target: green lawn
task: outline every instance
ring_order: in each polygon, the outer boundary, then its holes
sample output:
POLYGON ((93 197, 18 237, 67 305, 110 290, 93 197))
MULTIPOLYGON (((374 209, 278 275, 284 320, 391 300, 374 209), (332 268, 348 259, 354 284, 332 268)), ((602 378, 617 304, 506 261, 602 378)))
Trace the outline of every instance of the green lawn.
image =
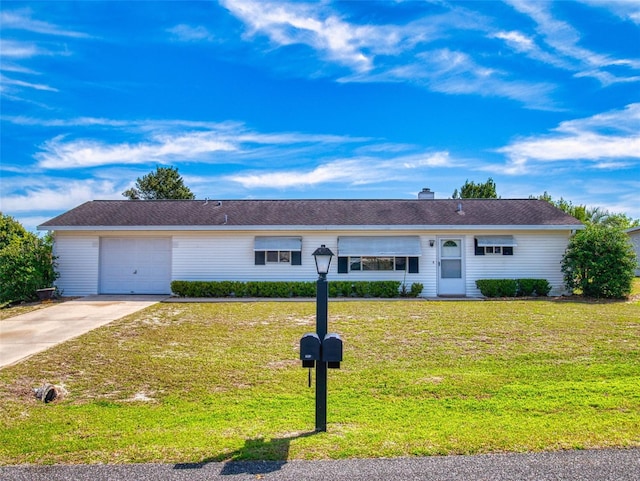
POLYGON ((159 304, 0 371, 0 464, 47 463, 200 462, 210 460, 375 457, 640 446, 640 303, 543 300, 515 301, 401 301, 329 302, 329 330, 341 333, 345 341, 345 360, 341 369, 329 371, 328 433, 314 434, 314 389, 307 388, 307 374, 298 361, 298 341, 303 333, 315 330, 315 304, 308 302, 194 304, 159 304), (64 400, 45 405, 34 400, 31 390, 44 380, 65 386, 69 393, 64 400))

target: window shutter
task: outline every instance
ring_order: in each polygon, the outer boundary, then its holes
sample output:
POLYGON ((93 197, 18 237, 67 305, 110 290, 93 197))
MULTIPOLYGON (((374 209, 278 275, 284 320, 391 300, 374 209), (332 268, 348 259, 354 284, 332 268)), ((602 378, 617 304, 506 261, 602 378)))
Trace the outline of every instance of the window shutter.
POLYGON ((302 264, 301 257, 301 251, 291 251, 291 265, 300 265, 302 264))
POLYGON ((255 265, 265 265, 266 263, 265 251, 255 251, 255 265))
POLYGON ((417 257, 409 257, 408 260, 408 273, 419 273, 419 258, 417 257))
POLYGON ((338 273, 348 273, 348 262, 349 258, 347 257, 338 257, 338 273))
POLYGON ((513 247, 506 246, 502 248, 502 254, 505 255, 513 255, 513 247))
POLYGON ((485 251, 484 247, 478 247, 478 241, 476 237, 474 240, 475 251, 475 255, 485 255, 485 251))

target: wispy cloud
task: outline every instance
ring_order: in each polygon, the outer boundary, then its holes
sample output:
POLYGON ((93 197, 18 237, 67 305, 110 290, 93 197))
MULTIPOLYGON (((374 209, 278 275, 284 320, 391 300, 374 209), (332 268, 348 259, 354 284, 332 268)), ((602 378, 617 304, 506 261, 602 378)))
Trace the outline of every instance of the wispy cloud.
POLYGON ((609 55, 601 54, 580 46, 581 37, 579 32, 568 23, 554 18, 550 11, 552 4, 547 2, 533 2, 525 0, 506 0, 515 10, 530 17, 537 25, 536 30, 538 35, 543 39, 546 49, 536 45, 533 39, 519 32, 498 32, 493 35, 497 38, 501 38, 517 51, 527 54, 532 58, 554 66, 576 72, 577 77, 592 77, 598 79, 604 86, 619 82, 640 81, 640 76, 632 74, 615 75, 605 69, 611 67, 621 67, 637 71, 640 67, 640 61, 634 59, 616 58, 609 55))
POLYGON ((529 137, 517 140, 509 145, 497 150, 509 158, 508 174, 524 174, 531 162, 586 161, 593 162, 593 167, 602 169, 625 168, 631 165, 636 165, 640 159, 640 103, 628 105, 625 109, 608 112, 583 119, 577 119, 563 122, 549 134, 536 137, 529 137))
POLYGON ((622 19, 629 20, 634 23, 640 25, 640 3, 636 0, 580 0, 581 2, 591 6, 600 7, 609 10, 622 19))
POLYGON ((58 92, 58 89, 44 84, 28 82, 20 80, 10 78, 0 74, 0 81, 3 89, 7 86, 15 86, 37 90, 45 91, 58 92))
POLYGON ((448 152, 434 152, 434 153, 406 155, 393 158, 359 157, 329 161, 309 169, 302 169, 253 172, 226 176, 225 180, 237 183, 246 189, 267 188, 283 189, 288 188, 299 188, 332 183, 340 183, 352 186, 385 183, 390 181, 407 180, 419 170, 425 167, 450 167, 454 165, 460 166, 460 163, 450 159, 448 152))
POLYGON ((41 178, 36 181, 30 182, 22 186, 22 193, 12 193, 2 196, 2 211, 20 213, 33 211, 35 206, 40 206, 40 210, 53 211, 63 211, 71 208, 90 199, 105 199, 121 197, 115 181, 106 180, 86 179, 66 179, 54 177, 41 178))
POLYGON ((453 48, 426 49, 435 41, 453 43, 448 37, 455 31, 485 31, 481 16, 459 7, 452 8, 445 14, 426 16, 405 24, 373 24, 359 25, 346 21, 324 4, 301 4, 245 1, 224 2, 225 6, 249 27, 249 35, 265 34, 276 47, 297 44, 306 45, 318 52, 326 60, 349 68, 351 73, 338 78, 338 82, 407 82, 438 92, 449 94, 466 94, 508 98, 522 103, 531 108, 554 109, 554 103, 550 96, 554 88, 551 84, 521 80, 504 71, 482 65, 467 52, 453 48))
POLYGON ((93 167, 117 164, 142 164, 152 162, 156 162, 164 164, 177 160, 194 160, 217 152, 232 151, 237 148, 228 142, 220 140, 215 134, 199 132, 192 132, 179 135, 157 135, 148 141, 131 144, 127 143, 111 144, 95 140, 76 140, 66 141, 64 137, 60 136, 47 141, 43 146, 43 150, 35 155, 38 162, 38 167, 46 169, 69 169, 81 167, 93 167))
POLYGON ((180 24, 166 30, 172 35, 173 40, 184 42, 192 42, 213 41, 215 37, 208 29, 202 26, 192 26, 184 24, 180 24))
POLYGON ((168 164, 177 161, 216 163, 226 162, 241 163, 254 159, 265 161, 277 159, 282 162, 298 163, 303 155, 323 155, 341 145, 370 143, 374 139, 326 134, 311 134, 300 132, 283 132, 267 133, 254 131, 237 122, 205 122, 178 120, 155 120, 151 121, 121 120, 87 117, 68 119, 43 119, 21 116, 7 116, 3 120, 21 125, 71 128, 78 127, 88 131, 82 138, 70 138, 64 135, 59 135, 43 143, 34 157, 38 162, 37 166, 42 169, 57 169, 90 168, 109 165, 129 165, 155 163, 168 164), (129 137, 128 141, 111 141, 90 136, 93 128, 100 128, 99 136, 103 137, 106 129, 112 133, 109 137, 129 137))
POLYGON ((351 25, 320 4, 285 4, 277 2, 245 0, 223 0, 223 5, 236 16, 244 21, 249 27, 249 35, 264 34, 277 46, 300 44, 307 45, 320 52, 328 59, 360 71, 370 70, 373 65, 372 55, 367 52, 367 47, 373 44, 374 39, 382 45, 390 46, 397 43, 393 32, 385 34, 377 27, 351 25))
POLYGON ((5 11, 0 12, 0 22, 4 30, 21 30, 28 31, 40 34, 76 38, 90 38, 90 35, 83 32, 66 29, 51 23, 31 18, 31 12, 27 10, 5 11))

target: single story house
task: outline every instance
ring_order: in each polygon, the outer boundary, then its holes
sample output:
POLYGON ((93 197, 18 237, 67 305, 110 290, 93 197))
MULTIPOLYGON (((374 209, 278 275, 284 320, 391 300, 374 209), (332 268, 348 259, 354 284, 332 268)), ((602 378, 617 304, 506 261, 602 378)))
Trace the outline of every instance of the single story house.
POLYGON ((638 265, 636 266, 635 273, 636 276, 640 276, 640 227, 630 228, 626 231, 629 236, 634 249, 636 254, 636 257, 638 261, 638 265))
POLYGON ((414 282, 423 283, 423 297, 450 296, 481 297, 474 281, 485 278, 545 278, 553 286, 551 294, 558 295, 564 291, 560 264, 571 233, 583 227, 579 221, 544 201, 532 199, 433 199, 433 193, 426 189, 414 200, 99 200, 87 202, 40 225, 38 229, 52 231, 60 276, 56 283, 65 295, 116 294, 169 294, 172 280, 307 280, 315 280, 317 276, 312 252, 324 243, 336 255, 331 265, 328 280, 399 280, 409 288, 414 282))

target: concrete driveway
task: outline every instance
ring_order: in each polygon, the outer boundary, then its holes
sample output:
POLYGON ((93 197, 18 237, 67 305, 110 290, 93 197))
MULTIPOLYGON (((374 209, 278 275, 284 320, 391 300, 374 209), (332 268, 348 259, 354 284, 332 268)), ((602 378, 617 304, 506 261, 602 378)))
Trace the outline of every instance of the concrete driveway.
POLYGON ((136 312, 167 298, 167 296, 90 296, 58 304, 4 320, 0 322, 0 369, 25 359, 32 355, 120 318, 136 312))

